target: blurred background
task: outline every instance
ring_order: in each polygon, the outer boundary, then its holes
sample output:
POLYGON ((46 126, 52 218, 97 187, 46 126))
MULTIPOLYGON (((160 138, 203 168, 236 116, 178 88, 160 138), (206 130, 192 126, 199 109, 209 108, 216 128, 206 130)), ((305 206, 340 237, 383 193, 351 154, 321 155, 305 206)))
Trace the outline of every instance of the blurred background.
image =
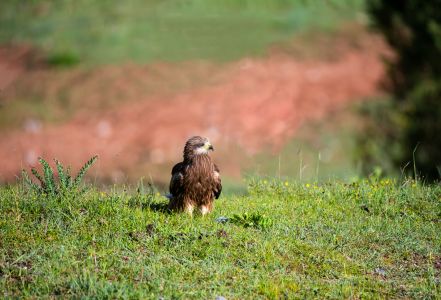
POLYGON ((441 160, 441 109, 439 103, 441 96, 441 10, 437 9, 437 1, 424 3, 407 0, 396 4, 389 1, 359 0, 306 1, 302 0, 169 0, 89 1, 85 0, 45 1, 23 1, 3 0, 0 4, 0 183, 16 182, 21 169, 36 165, 39 156, 51 161, 56 158, 76 170, 91 156, 99 154, 99 161, 89 172, 89 179, 98 184, 132 184, 143 178, 162 188, 167 188, 171 167, 181 159, 184 142, 192 135, 209 136, 215 148, 214 159, 220 167, 225 184, 229 190, 241 189, 245 176, 267 176, 309 181, 336 179, 350 180, 376 172, 392 176, 417 175, 429 181, 439 179, 441 160))

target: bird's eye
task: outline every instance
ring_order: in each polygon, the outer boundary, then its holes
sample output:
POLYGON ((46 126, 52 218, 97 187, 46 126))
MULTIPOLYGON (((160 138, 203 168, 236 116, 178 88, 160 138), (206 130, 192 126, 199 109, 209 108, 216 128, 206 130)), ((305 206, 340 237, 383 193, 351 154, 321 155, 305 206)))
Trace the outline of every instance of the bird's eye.
POLYGON ((206 144, 203 143, 200 143, 196 146, 198 147, 202 147, 206 144))

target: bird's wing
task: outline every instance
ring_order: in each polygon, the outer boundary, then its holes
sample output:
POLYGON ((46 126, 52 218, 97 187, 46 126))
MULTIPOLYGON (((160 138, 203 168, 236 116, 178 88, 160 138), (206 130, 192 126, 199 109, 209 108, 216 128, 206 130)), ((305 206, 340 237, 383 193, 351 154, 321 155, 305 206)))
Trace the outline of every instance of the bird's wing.
POLYGON ((176 197, 183 192, 183 173, 184 165, 181 161, 173 167, 171 174, 172 175, 169 188, 170 193, 175 197, 176 197))
POLYGON ((220 175, 220 171, 217 165, 215 163, 214 166, 214 175, 215 183, 213 191, 215 198, 218 199, 221 193, 222 189, 222 187, 220 175))

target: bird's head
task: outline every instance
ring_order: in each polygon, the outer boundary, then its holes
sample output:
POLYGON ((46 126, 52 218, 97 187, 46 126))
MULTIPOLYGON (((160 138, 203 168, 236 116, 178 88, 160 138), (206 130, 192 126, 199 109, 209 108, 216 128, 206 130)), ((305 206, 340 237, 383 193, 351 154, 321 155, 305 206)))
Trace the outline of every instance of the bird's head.
POLYGON ((208 154, 209 150, 214 151, 214 149, 212 145, 208 139, 204 137, 196 136, 192 136, 186 143, 184 149, 184 159, 186 158, 190 158, 195 156, 198 155, 208 154))

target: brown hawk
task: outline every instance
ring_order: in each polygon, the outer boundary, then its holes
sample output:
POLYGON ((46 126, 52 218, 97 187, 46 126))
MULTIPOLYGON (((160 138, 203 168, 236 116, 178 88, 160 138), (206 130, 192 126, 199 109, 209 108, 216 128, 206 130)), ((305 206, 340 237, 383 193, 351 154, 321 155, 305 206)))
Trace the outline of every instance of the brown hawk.
POLYGON ((194 209, 197 208, 203 216, 212 211, 214 199, 218 199, 221 193, 222 188, 219 169, 212 161, 209 155, 209 151, 214 149, 208 139, 198 136, 193 136, 186 142, 183 153, 183 161, 175 165, 172 170, 169 190, 171 194, 170 199, 169 207, 174 210, 181 211, 185 211, 192 215, 194 209))

